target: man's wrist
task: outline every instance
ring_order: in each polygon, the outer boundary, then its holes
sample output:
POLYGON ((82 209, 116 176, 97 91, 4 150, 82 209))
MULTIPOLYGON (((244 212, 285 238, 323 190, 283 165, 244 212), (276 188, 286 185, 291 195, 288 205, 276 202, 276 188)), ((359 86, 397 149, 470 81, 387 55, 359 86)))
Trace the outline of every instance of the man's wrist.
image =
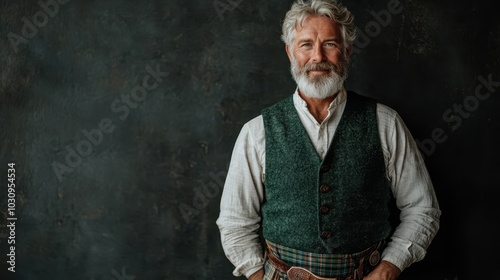
POLYGON ((262 280, 264 276, 264 269, 261 269, 251 275, 248 279, 249 280, 262 280))
POLYGON ((401 274, 401 270, 395 265, 392 263, 388 261, 383 260, 380 264, 381 266, 385 267, 385 271, 387 271, 389 278, 387 279, 397 279, 400 274, 401 274))

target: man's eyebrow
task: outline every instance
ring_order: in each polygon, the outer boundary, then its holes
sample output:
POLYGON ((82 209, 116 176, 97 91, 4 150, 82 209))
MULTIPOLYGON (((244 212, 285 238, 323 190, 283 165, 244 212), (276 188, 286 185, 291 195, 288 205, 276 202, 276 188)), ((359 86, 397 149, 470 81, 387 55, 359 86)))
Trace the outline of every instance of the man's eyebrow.
POLYGON ((314 40, 310 38, 305 38, 298 40, 298 42, 297 43, 310 42, 314 40))
MULTIPOLYGON (((331 41, 339 43, 342 41, 341 38, 335 37, 331 38, 328 38, 322 41, 325 42, 333 42, 331 41)), ((310 42, 314 41, 313 39, 309 38, 302 38, 304 39, 300 39, 297 41, 297 45, 298 44, 306 42, 310 42)))
POLYGON ((331 38, 329 38, 324 40, 323 42, 328 42, 332 41, 341 43, 340 42, 342 41, 341 38, 335 37, 331 38))

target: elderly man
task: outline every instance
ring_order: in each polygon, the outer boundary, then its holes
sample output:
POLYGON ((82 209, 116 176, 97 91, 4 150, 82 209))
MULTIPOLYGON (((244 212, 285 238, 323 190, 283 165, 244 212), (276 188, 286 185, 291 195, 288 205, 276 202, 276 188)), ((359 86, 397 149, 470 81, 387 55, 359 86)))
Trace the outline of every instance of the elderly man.
POLYGON ((250 279, 396 279, 405 268, 424 257, 427 249, 439 228, 440 211, 430 178, 413 138, 401 119, 395 111, 371 99, 346 90, 344 86, 349 58, 352 53, 355 31, 352 13, 333 0, 314 0, 295 2, 284 18, 282 35, 291 64, 292 75, 298 87, 292 96, 262 111, 262 114, 244 125, 236 142, 222 196, 220 215, 217 221, 221 234, 222 244, 227 257, 235 265, 234 276, 244 275, 250 279), (394 229, 389 221, 391 200, 400 210, 400 221, 394 229), (265 242, 261 242, 260 229, 265 242))

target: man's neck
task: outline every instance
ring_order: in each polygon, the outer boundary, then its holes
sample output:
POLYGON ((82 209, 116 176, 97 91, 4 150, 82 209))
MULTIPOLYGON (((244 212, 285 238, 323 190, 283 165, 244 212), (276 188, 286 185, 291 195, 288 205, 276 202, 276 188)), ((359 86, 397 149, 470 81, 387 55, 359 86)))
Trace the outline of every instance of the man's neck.
POLYGON ((327 117, 329 112, 328 110, 330 105, 333 100, 337 97, 338 93, 324 99, 313 98, 309 97, 299 91, 300 96, 306 103, 309 111, 312 115, 317 121, 317 122, 321 124, 326 117, 327 117))

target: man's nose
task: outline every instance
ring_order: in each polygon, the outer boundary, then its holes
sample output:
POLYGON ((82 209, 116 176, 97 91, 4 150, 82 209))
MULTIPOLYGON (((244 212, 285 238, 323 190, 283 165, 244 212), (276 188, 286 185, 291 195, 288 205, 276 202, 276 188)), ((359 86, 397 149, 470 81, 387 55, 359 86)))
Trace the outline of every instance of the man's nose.
POLYGON ((313 51, 312 57, 312 61, 316 63, 322 62, 324 58, 323 48, 321 44, 318 44, 314 46, 313 51))

